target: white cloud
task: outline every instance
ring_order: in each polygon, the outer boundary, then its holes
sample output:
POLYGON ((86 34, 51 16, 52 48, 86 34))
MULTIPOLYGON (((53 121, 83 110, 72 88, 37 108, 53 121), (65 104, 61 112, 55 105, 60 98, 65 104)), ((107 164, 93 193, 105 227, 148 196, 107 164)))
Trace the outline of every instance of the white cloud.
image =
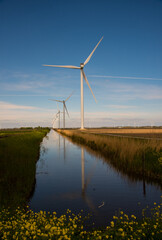
POLYGON ((101 85, 101 87, 98 86, 98 94, 100 97, 101 98, 106 100, 109 99, 113 99, 126 100, 126 101, 130 100, 134 100, 138 99, 143 100, 161 100, 162 98, 162 93, 161 95, 162 90, 162 86, 157 85, 153 84, 135 83, 126 84, 126 83, 115 82, 107 81, 108 80, 101 82, 97 85, 101 85), (101 92, 103 94, 100 94, 100 90, 101 92), (103 90, 104 88, 104 92, 103 90))
POLYGON ((51 122, 55 115, 57 110, 55 109, 53 110, 49 109, 39 108, 31 106, 27 106, 12 104, 13 103, 4 102, 0 101, 0 110, 1 114, 0 119, 1 123, 12 122, 25 122, 26 124, 32 122, 36 124, 36 123, 41 121, 46 122, 51 122))
POLYGON ((36 90, 40 92, 42 88, 43 89, 47 87, 50 87, 54 85, 53 83, 45 81, 46 82, 40 82, 39 80, 35 81, 28 80, 30 81, 22 81, 21 83, 21 81, 14 83, 5 83, 1 84, 1 88, 2 86, 3 90, 8 91, 36 91, 36 90))
POLYGON ((24 96, 27 94, 31 96, 50 96, 48 95, 60 97, 65 95, 66 96, 68 91, 69 94, 70 92, 75 89, 73 88, 76 84, 76 80, 74 80, 68 75, 61 75, 57 73, 47 72, 49 71, 45 71, 40 74, 32 73, 28 74, 20 72, 1 71, 0 74, 0 96, 16 96, 16 94, 20 94, 24 96), (71 83, 71 85, 69 85, 69 80, 71 83))
MULTIPOLYGON (((115 112, 108 110, 110 111, 102 111, 90 112, 86 112, 84 113, 85 119, 90 119, 93 121, 95 121, 97 119, 111 119, 111 118, 121 121, 119 120, 130 119, 137 119, 135 118, 142 119, 153 119, 151 118, 158 119, 162 119, 162 113, 158 111, 159 112, 155 112, 154 116, 152 112, 142 111, 129 111, 125 110, 124 112, 118 111, 119 112, 115 112)), ((80 120, 80 112, 72 112, 72 111, 68 114, 70 114, 70 119, 67 118, 67 121, 71 122, 71 119, 76 119, 80 120)))
POLYGON ((136 108, 136 106, 124 105, 106 105, 106 107, 118 109, 129 109, 136 108))
POLYGON ((120 79, 127 79, 142 80, 153 80, 162 81, 162 78, 154 78, 140 77, 129 77, 119 76, 115 76, 101 75, 89 75, 89 77, 101 78, 105 78, 120 79))
POLYGON ((0 101, 0 110, 16 110, 20 109, 21 110, 31 110, 36 109, 36 107, 28 106, 18 105, 6 102, 4 102, 0 101))
MULTIPOLYGON (((133 126, 156 125, 162 125, 162 114, 160 114, 155 117, 150 113, 146 112, 126 112, 122 113, 120 112, 116 113, 110 112, 94 112, 90 113, 85 111, 85 127, 91 127, 114 126, 129 126, 127 125, 133 126)), ((38 126, 47 126, 52 127, 52 121, 57 111, 56 109, 52 111, 49 109, 45 109, 40 109, 31 110, 25 109, 7 109, 1 116, 0 120, 0 124, 1 128, 10 127, 18 127, 29 126, 33 127, 38 126)), ((80 127, 80 112, 69 112, 71 118, 66 117, 66 127, 80 127)), ((55 127, 58 127, 58 121, 55 121, 55 127)), ((61 117, 61 127, 62 125, 62 115, 61 117)))

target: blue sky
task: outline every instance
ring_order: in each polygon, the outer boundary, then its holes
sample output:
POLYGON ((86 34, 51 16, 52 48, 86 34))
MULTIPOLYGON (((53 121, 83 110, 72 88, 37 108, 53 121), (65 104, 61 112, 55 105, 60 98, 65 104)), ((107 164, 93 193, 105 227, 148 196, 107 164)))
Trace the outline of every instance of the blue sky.
POLYGON ((0 127, 41 126, 51 126, 52 119, 57 112, 57 104, 47 99, 52 98, 60 100, 66 99, 74 89, 74 94, 67 102, 70 118, 66 122, 66 127, 80 127, 80 70, 43 67, 42 64, 65 65, 72 65, 79 66, 81 62, 84 62, 102 36, 105 36, 84 70, 98 102, 96 104, 85 82, 84 87, 85 126, 90 127, 106 126, 145 125, 162 125, 162 27, 162 0, 156 0, 84 0, 80 1, 76 0, 34 0, 13 0, 0 0, 0 117, 0 127))

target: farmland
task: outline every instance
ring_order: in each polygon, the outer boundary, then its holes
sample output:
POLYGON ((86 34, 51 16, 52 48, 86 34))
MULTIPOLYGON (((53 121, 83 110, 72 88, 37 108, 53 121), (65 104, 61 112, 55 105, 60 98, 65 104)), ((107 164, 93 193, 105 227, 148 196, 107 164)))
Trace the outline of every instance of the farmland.
POLYGON ((157 138, 162 140, 162 128, 92 128, 90 129, 89 129, 84 130, 88 133, 101 134, 105 135, 107 134, 111 134, 123 136, 143 138, 157 138))

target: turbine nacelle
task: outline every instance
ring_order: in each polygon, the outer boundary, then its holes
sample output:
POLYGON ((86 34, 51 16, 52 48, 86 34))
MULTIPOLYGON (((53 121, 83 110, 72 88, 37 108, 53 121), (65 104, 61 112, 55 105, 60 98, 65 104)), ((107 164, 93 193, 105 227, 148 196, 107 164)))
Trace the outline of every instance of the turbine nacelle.
POLYGON ((84 67, 84 63, 80 63, 80 68, 83 69, 84 67))

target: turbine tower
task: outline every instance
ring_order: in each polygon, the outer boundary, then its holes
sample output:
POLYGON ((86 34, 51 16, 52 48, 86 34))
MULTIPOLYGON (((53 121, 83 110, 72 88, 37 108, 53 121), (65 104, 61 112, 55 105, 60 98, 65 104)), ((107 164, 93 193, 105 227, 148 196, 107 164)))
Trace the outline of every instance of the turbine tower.
MULTIPOLYGON (((65 109, 68 116, 69 118, 69 114, 67 109, 66 104, 65 102, 72 96, 73 92, 72 92, 66 100, 61 100, 63 101, 59 100, 49 99, 50 100, 58 102, 61 102, 63 105, 63 128, 65 128, 65 109)), ((59 115, 60 115, 60 114, 59 113, 59 115)))
POLYGON ((86 76, 83 70, 84 66, 88 63, 92 56, 94 52, 102 40, 104 38, 102 37, 93 50, 85 61, 84 63, 80 63, 80 67, 76 66, 68 65, 44 65, 42 66, 56 67, 65 68, 76 69, 80 69, 80 74, 81 90, 81 129, 84 129, 84 106, 83 89, 83 78, 84 78, 94 98, 96 102, 97 102, 93 92, 88 81, 86 76))

